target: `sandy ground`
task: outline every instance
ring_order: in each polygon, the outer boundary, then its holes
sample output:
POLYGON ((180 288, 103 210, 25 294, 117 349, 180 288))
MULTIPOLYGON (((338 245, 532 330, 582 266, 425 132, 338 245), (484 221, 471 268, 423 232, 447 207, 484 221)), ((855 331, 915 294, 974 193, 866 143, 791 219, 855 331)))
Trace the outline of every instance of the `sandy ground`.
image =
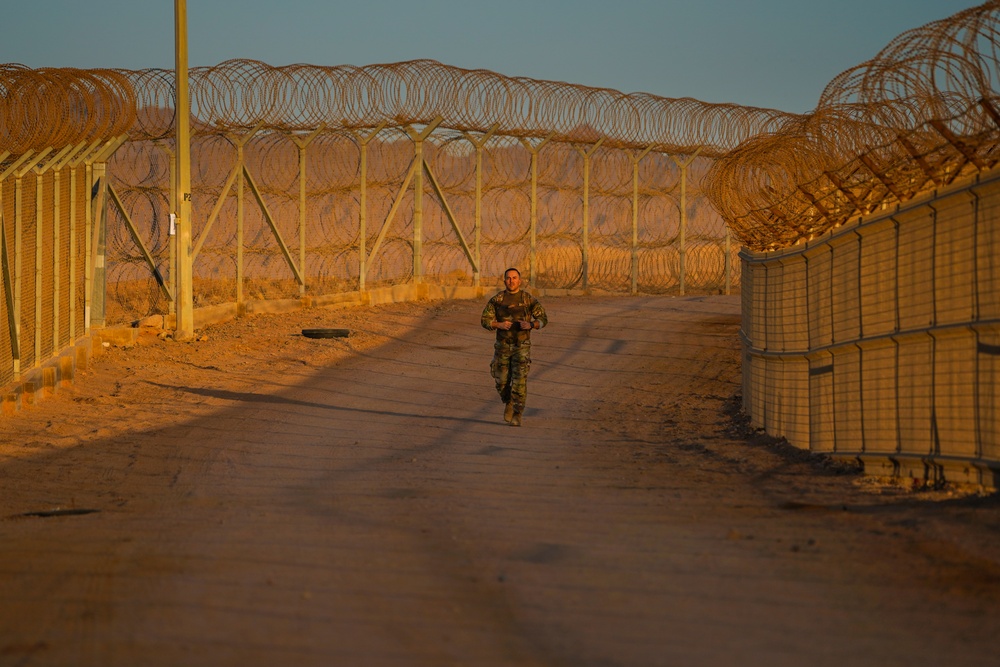
POLYGON ((739 414, 738 297, 547 299, 552 325, 536 334, 525 426, 507 427, 488 372, 492 336, 477 326, 482 303, 466 301, 260 315, 209 328, 199 341, 181 343, 149 336, 133 349, 111 349, 71 388, 0 424, 0 665, 515 665, 606 666, 991 664, 1000 627, 1000 507, 995 499, 952 489, 916 491, 872 482, 843 467, 747 430, 739 414), (313 340, 300 336, 301 328, 349 327, 348 339, 313 340))

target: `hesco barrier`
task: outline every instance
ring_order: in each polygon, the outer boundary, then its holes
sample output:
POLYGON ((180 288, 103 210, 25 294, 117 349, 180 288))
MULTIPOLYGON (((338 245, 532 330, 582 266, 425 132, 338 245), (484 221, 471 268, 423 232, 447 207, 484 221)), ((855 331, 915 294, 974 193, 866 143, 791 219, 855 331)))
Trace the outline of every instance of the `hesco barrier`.
POLYGON ((90 332, 89 312, 96 243, 103 241, 92 233, 100 227, 92 224, 95 210, 100 212, 99 198, 92 197, 94 184, 103 182, 103 163, 125 138, 125 132, 135 121, 135 100, 130 82, 120 73, 107 70, 44 69, 32 70, 20 65, 0 65, 0 284, 0 388, 24 378, 22 374, 37 368, 90 332))
POLYGON ((1000 169, 841 228, 825 238, 790 249, 768 253, 743 252, 743 401, 754 424, 805 449, 862 460, 868 472, 908 476, 929 482, 958 481, 995 486, 1000 472, 1000 251, 1000 169))
POLYGON ((93 223, 95 205, 100 216, 100 197, 92 199, 95 181, 100 184, 103 180, 103 160, 119 144, 113 141, 109 143, 67 147, 41 166, 33 151, 24 154, 29 158, 14 162, 0 173, 0 273, 3 285, 3 296, 0 300, 0 348, 5 354, 0 357, 0 388, 20 378, 22 371, 30 370, 75 344, 79 338, 89 334, 91 301, 89 297, 95 270, 95 250, 105 239, 93 233, 101 228, 93 223))
POLYGON ((999 2, 992 1, 900 35, 870 61, 841 74, 828 85, 815 111, 773 133, 756 136, 715 161, 706 179, 705 191, 745 246, 743 271, 744 407, 754 424, 803 448, 861 460, 869 472, 908 476, 925 481, 970 481, 996 488, 1000 459, 998 448, 998 352, 1000 217, 996 182, 1000 140, 999 2))

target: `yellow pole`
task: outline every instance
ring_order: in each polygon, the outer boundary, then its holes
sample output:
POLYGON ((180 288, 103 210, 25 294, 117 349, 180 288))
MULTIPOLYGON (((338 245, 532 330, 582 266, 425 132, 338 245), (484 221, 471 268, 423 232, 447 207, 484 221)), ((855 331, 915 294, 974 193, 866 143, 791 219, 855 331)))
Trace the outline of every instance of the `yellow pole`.
POLYGON ((358 286, 359 292, 364 292, 366 288, 367 258, 367 248, 366 244, 367 234, 367 159, 368 139, 361 141, 360 154, 360 191, 359 234, 358 246, 359 250, 359 277, 358 286))
POLYGON ((686 256, 687 200, 686 196, 687 176, 687 169, 697 157, 701 150, 700 146, 686 161, 680 162, 675 155, 671 157, 680 170, 680 206, 679 247, 679 293, 682 297, 685 293, 686 267, 686 256))
POLYGON ((68 220, 69 228, 69 293, 68 306, 69 344, 74 345, 76 338, 76 315, 77 259, 76 255, 77 251, 77 219, 77 170, 74 162, 69 171, 69 179, 71 184, 69 190, 69 216, 68 220))
POLYGON ((482 214, 482 193, 483 181, 482 176, 483 144, 475 141, 474 145, 476 152, 476 175, 474 211, 475 252, 474 256, 475 258, 476 268, 473 275, 473 286, 477 288, 480 286, 481 256, 482 214))
POLYGON ((687 171, 688 163, 682 163, 680 166, 680 206, 679 241, 679 295, 683 296, 685 292, 686 264, 686 243, 687 209, 686 193, 687 171))
MULTIPOLYGON (((178 278, 176 238, 176 216, 171 222, 169 229, 169 252, 170 284, 172 299, 169 308, 169 313, 174 316, 174 324, 176 328, 178 285, 178 278)), ((177 169, 175 152, 166 147, 169 158, 169 183, 168 202, 176 202, 177 182, 177 169)))
POLYGON ((732 272, 731 249, 731 239, 730 230, 728 224, 725 224, 725 294, 727 295, 731 294, 732 272))
POLYGON ((61 181, 61 167, 57 166, 53 173, 53 222, 52 237, 53 247, 52 252, 53 258, 52 281, 53 279, 52 298, 53 303, 52 310, 53 314, 52 329, 52 351, 53 355, 59 352, 61 327, 60 319, 61 295, 61 272, 60 267, 61 233, 61 203, 60 199, 61 181))
POLYGON ((582 155, 584 160, 583 192, 582 250, 582 288, 586 293, 589 289, 589 211, 590 159, 605 140, 601 138, 593 147, 588 150, 577 148, 578 152, 582 155))
POLYGON ((639 201, 639 164, 644 157, 655 147, 651 145, 637 155, 630 154, 633 168, 633 174, 632 183, 633 187, 632 194, 632 213, 631 264, 631 294, 637 294, 638 282, 638 221, 639 213, 638 209, 639 201))
POLYGON ((413 263, 413 283, 419 286, 423 281, 423 179, 422 175, 423 149, 423 136, 414 142, 415 159, 417 166, 413 179, 413 263))
POLYGON ((238 153, 237 158, 239 171, 237 181, 237 232, 236 293, 237 311, 239 315, 243 315, 245 311, 244 294, 244 234, 245 212, 245 181, 244 144, 241 140, 238 144, 238 153))
POLYGON ((21 305, 23 276, 22 246, 23 202, 23 188, 22 177, 19 173, 15 179, 15 189, 14 248, 14 271, 13 282, 14 310, 16 334, 20 349, 18 358, 14 360, 14 379, 19 381, 21 370, 21 361, 23 357, 24 341, 22 335, 21 305))
POLYGON ((176 123, 176 148, 178 188, 175 202, 178 252, 178 278, 177 311, 175 338, 181 340, 193 337, 193 278, 191 201, 190 108, 188 84, 188 57, 186 0, 175 0, 176 123))
POLYGON ((308 273, 306 267, 306 151, 307 145, 303 144, 299 144, 299 266, 302 273, 303 280, 300 286, 300 297, 304 299, 306 295, 306 286, 308 273))
MULTIPOLYGON (((85 220, 84 245, 84 336, 90 335, 91 323, 91 311, 93 303, 92 289, 94 273, 92 250, 93 209, 88 195, 84 209, 85 220)), ((94 184, 93 165, 89 160, 85 165, 85 175, 86 193, 92 193, 94 184)))
POLYGON ((41 173, 36 171, 35 182, 36 203, 35 210, 35 277, 34 286, 35 308, 35 317, 33 366, 38 366, 40 358, 42 341, 41 337, 43 298, 42 294, 43 272, 43 248, 44 244, 43 233, 44 224, 43 207, 43 182, 41 173))

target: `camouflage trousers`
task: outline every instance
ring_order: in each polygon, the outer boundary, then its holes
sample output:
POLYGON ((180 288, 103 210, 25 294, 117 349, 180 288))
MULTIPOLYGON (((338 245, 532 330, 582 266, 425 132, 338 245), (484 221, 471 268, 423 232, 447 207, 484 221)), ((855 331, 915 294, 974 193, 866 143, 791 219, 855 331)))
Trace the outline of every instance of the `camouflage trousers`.
POLYGON ((522 413, 525 405, 527 376, 530 366, 530 342, 523 342, 518 346, 511 342, 497 341, 495 345, 495 351, 491 366, 491 375, 495 379, 497 392, 504 403, 511 403, 518 414, 522 413))

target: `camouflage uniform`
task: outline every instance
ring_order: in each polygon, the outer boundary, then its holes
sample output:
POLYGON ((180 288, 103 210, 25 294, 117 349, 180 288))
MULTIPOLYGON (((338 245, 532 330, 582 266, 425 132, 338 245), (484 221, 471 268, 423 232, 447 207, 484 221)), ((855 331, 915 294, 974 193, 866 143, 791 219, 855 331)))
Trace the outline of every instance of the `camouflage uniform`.
MULTIPOLYGON (((495 379, 497 392, 504 403, 510 403, 519 418, 525 406, 527 377, 530 366, 530 329, 505 330, 497 329, 494 355, 491 365, 491 375, 495 379)), ((502 322, 538 321, 540 328, 547 325, 547 314, 539 301, 523 290, 512 293, 502 290, 490 299, 482 313, 481 325, 490 331, 492 321, 502 322)))

